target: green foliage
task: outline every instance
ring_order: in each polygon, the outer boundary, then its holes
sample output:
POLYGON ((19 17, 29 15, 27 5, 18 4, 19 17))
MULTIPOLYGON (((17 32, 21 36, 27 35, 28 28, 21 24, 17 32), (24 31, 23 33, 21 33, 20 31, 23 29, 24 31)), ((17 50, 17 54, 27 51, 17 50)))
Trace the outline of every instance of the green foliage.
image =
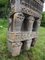
POLYGON ((1 5, 2 4, 6 4, 8 0, 0 0, 1 5))
POLYGON ((9 10, 9 5, 10 1, 9 3, 10 0, 0 0, 0 17, 7 17, 9 10))
POLYGON ((42 19, 41 26, 44 26, 45 28, 45 12, 43 12, 42 15, 42 19))
MULTIPOLYGON (((0 19, 0 26, 2 26, 3 28, 7 28, 8 26, 8 20, 4 18, 2 19, 0 19)), ((0 28, 1 30, 1 27, 0 28)))

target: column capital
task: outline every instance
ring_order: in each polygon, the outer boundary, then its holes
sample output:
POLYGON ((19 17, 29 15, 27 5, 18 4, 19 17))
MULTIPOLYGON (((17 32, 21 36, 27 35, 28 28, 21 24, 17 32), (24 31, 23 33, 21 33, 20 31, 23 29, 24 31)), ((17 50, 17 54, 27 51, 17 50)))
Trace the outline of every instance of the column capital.
POLYGON ((28 19, 32 21, 36 20, 35 19, 33 16, 29 16, 28 19))

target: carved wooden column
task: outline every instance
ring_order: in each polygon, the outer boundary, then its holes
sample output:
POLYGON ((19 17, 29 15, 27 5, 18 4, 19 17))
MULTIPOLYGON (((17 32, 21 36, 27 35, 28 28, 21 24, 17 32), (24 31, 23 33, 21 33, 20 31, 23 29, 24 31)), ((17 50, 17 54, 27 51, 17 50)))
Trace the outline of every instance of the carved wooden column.
MULTIPOLYGON (((28 20, 27 24, 28 22, 27 33, 28 31, 27 38, 29 34, 30 36, 27 40, 25 37, 26 41, 24 41, 24 48, 25 50, 29 50, 31 46, 32 38, 31 36, 32 32, 33 25, 34 21, 34 17, 33 16, 29 16, 28 19, 28 20)), ((26 36, 25 32, 24 33, 26 36)), ((23 38, 24 38, 24 37, 23 36, 23 38)))
POLYGON ((21 27, 24 19, 24 15, 23 14, 20 10, 21 9, 20 4, 20 0, 10 0, 11 6, 11 13, 9 17, 9 21, 8 34, 8 38, 7 42, 8 46, 8 50, 11 52, 12 56, 16 56, 20 54, 22 44, 21 39, 21 27))
POLYGON ((29 33, 31 31, 32 32, 33 25, 34 21, 35 20, 33 16, 29 16, 28 19, 29 23, 28 28, 29 33))
POLYGON ((15 13, 14 16, 13 27, 13 31, 17 31, 21 32, 22 22, 23 24, 24 17, 23 13, 15 13))
POLYGON ((44 0, 10 0, 11 10, 11 12, 9 18, 9 24, 8 31, 8 35, 7 39, 9 40, 7 40, 8 46, 8 50, 11 52, 12 56, 16 56, 20 54, 21 48, 23 44, 23 49, 28 50, 29 50, 32 45, 33 47, 36 41, 38 28, 39 28, 41 20, 40 22, 40 20, 43 6, 44 0))
POLYGON ((34 29, 32 32, 32 41, 31 46, 34 47, 38 36, 38 30, 40 26, 41 20, 41 18, 40 18, 36 20, 36 26, 35 24, 36 28, 35 26, 34 29))
POLYGON ((39 28, 41 23, 41 19, 40 17, 37 21, 37 32, 39 28))

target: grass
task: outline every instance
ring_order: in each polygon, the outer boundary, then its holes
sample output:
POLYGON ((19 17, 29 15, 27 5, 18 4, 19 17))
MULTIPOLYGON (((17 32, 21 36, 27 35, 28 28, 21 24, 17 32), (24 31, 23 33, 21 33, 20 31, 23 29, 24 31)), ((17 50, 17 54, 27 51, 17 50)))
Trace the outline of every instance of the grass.
POLYGON ((40 27, 39 32, 39 36, 34 48, 32 48, 28 51, 26 51, 20 54, 19 56, 15 57, 10 56, 10 54, 9 54, 6 42, 7 40, 7 31, 8 23, 6 22, 9 22, 5 19, 0 19, 0 60, 45 60, 45 28, 44 27, 40 27))

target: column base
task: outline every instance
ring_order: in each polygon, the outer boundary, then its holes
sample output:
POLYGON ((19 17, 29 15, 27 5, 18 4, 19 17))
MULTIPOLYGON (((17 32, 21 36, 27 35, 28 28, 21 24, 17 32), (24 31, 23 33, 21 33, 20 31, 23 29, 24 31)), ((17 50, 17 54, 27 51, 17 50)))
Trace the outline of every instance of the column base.
POLYGON ((12 56, 18 56, 19 55, 21 51, 22 43, 20 42, 15 42, 7 41, 8 49, 12 56))

